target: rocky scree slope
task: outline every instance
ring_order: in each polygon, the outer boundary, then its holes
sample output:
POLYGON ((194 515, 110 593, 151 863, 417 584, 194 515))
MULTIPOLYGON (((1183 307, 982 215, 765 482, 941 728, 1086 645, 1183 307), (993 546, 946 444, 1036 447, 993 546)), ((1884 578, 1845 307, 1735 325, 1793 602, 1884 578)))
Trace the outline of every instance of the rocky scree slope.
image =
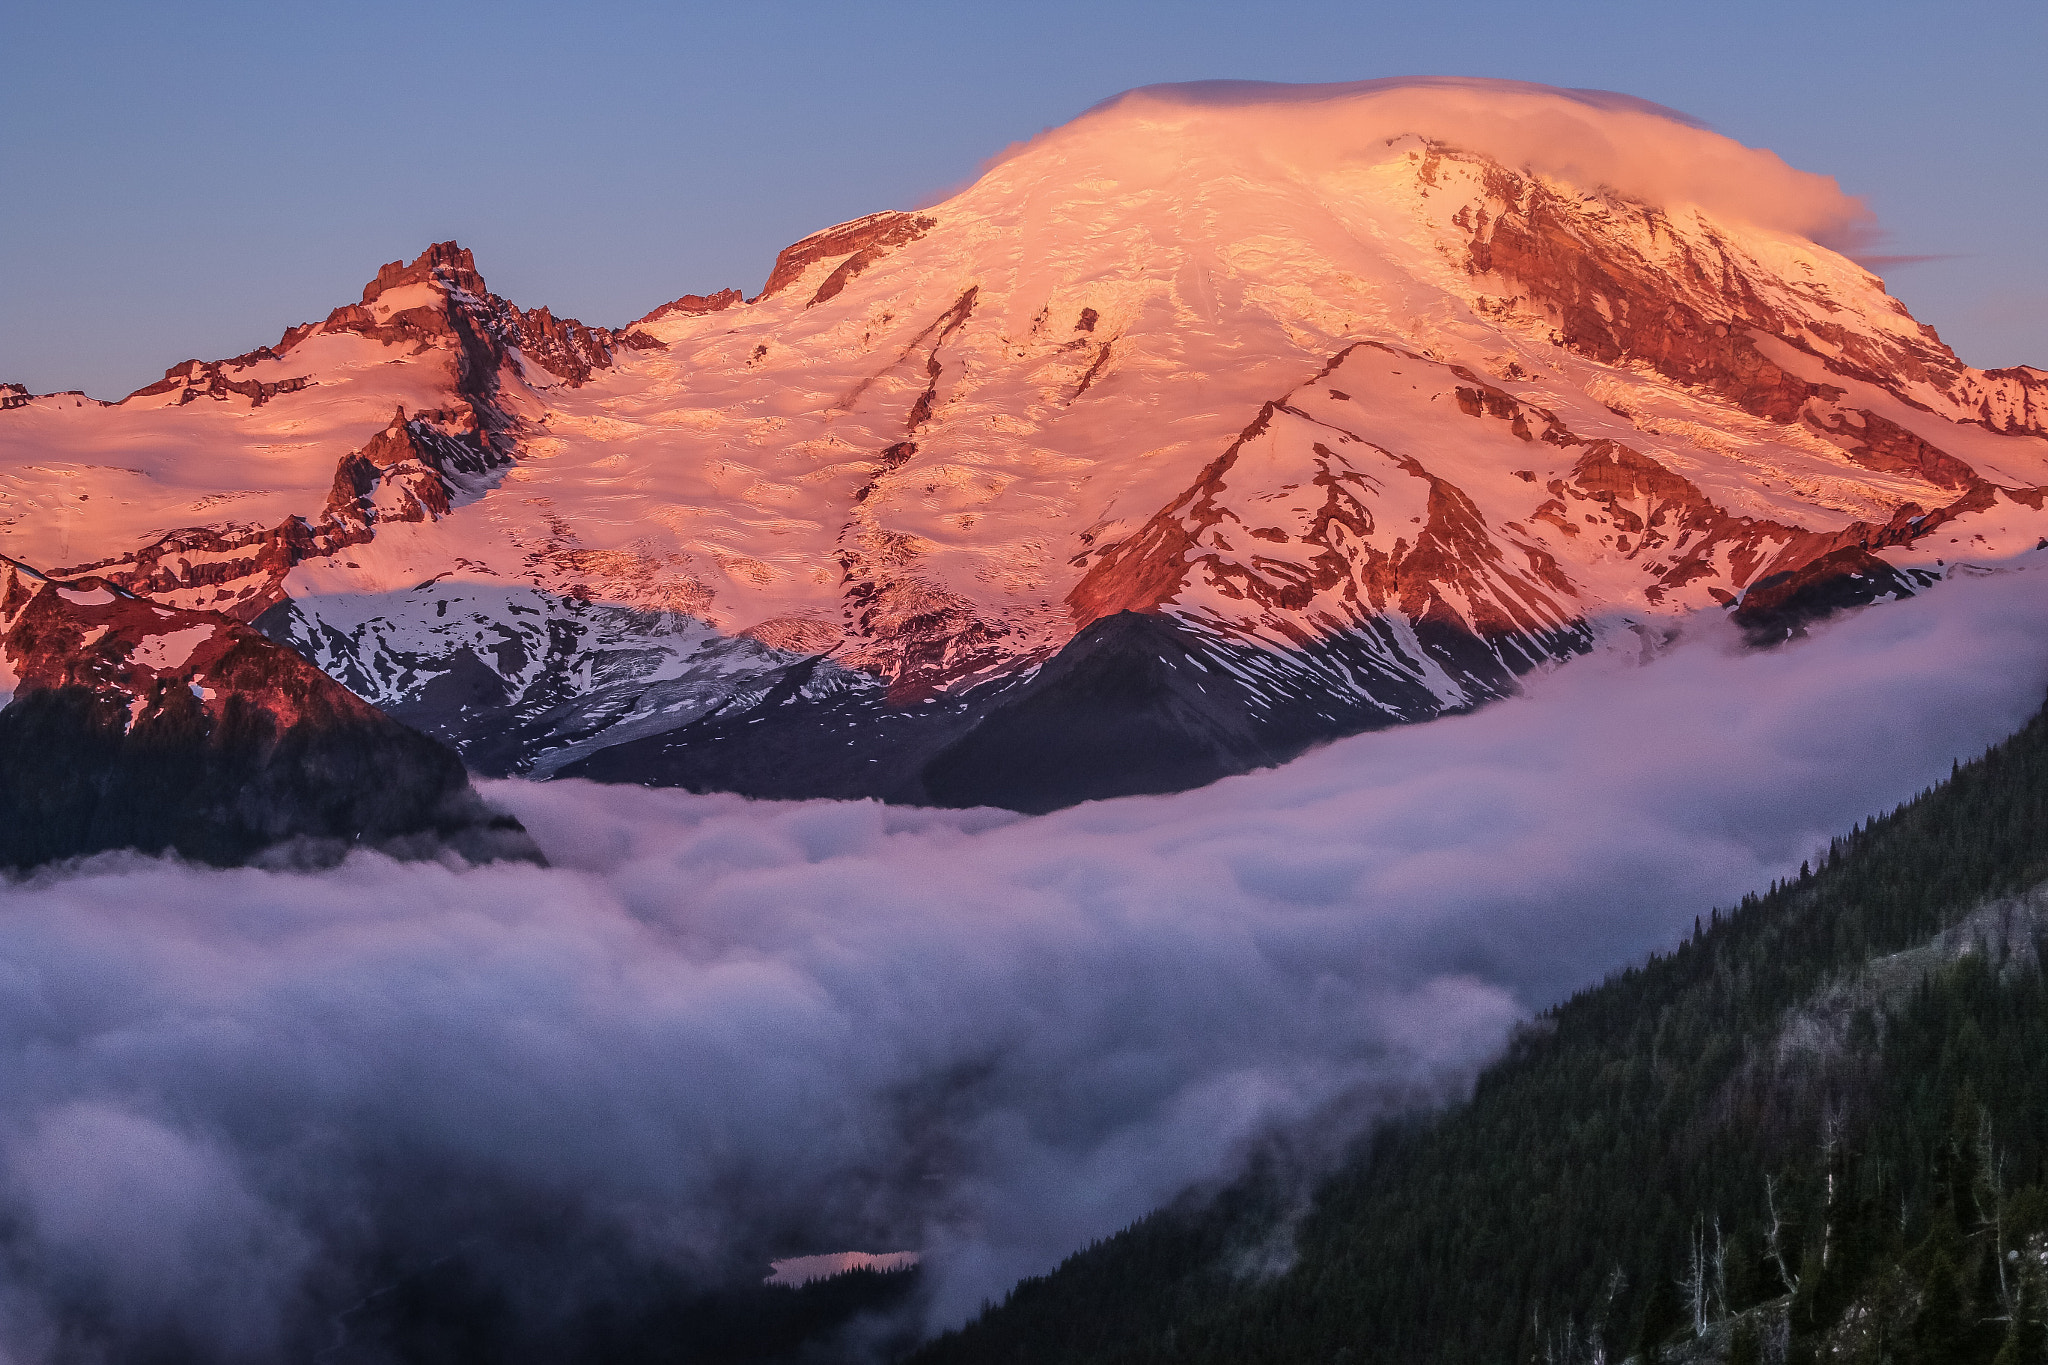
POLYGON ((137 596, 99 576, 52 579, 11 559, 0 559, 0 869, 18 869, 106 850, 130 848, 223 865, 265 860, 297 864, 330 862, 360 847, 400 856, 431 857, 451 850, 471 860, 542 859, 515 819, 487 810, 455 753, 383 715, 286 648, 221 613, 169 608, 137 596))
POLYGON ((1850 205, 1829 183, 1633 101, 1498 82, 1390 82, 1348 87, 1138 90, 1010 152, 960 195, 916 213, 877 212, 784 250, 760 293, 686 296, 612 332, 499 300, 452 243, 380 273, 363 300, 249 358, 186 367, 117 406, 46 395, 0 416, 0 547, 23 544, 167 601, 233 610, 491 773, 568 774, 785 796, 840 795, 1040 809, 1094 796, 1167 789, 1286 757, 1321 738, 1471 707, 1513 691, 1521 674, 1599 647, 1641 648, 1693 613, 1732 611, 1760 643, 1785 638, 1816 613, 1903 596, 1960 563, 1994 564, 2048 538, 2048 373, 1968 368, 1858 265, 1811 240, 1850 205))

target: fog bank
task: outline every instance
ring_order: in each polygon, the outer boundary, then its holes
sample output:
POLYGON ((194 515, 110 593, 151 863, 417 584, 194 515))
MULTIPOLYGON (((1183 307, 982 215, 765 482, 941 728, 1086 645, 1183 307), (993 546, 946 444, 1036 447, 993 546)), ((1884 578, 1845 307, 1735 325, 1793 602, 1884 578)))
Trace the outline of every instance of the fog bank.
POLYGON ((453 1256, 503 1280, 523 1313, 560 1314, 619 1289, 618 1265, 710 1279, 767 1275, 769 1260, 855 1249, 924 1251, 936 1325, 1233 1163, 1263 1131, 1455 1095, 1522 1016, 1689 930, 1693 918, 1789 871, 1852 822, 1910 796, 2027 719, 2048 683, 2048 573, 1955 580, 1913 601, 1867 610, 1777 652, 1745 654, 1720 622, 1703 623, 1648 665, 1620 651, 1568 666, 1478 714, 1336 743, 1291 765, 1181 795, 1105 802, 1038 818, 823 802, 780 804, 571 783, 488 783, 487 795, 522 818, 556 866, 459 869, 362 856, 321 875, 205 870, 121 854, 0 889, 0 1333, 13 1359, 40 1359, 59 1337, 190 1342, 212 1359, 266 1359, 335 1339, 334 1316, 397 1269, 453 1256))

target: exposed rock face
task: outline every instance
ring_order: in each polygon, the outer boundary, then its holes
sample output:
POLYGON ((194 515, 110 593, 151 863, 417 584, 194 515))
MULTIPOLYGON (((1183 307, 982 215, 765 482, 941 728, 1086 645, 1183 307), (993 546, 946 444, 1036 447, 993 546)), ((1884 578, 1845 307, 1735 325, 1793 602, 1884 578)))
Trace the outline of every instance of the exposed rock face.
POLYGON ((282 353, 266 347, 239 357, 214 362, 186 361, 167 370, 164 379, 137 391, 131 397, 147 397, 176 392, 180 406, 206 397, 220 402, 235 394, 247 398, 252 406, 259 406, 280 394, 297 392, 312 382, 308 376, 298 376, 274 381, 238 380, 227 377, 236 370, 246 368, 260 360, 280 359, 282 353))
POLYGON ((161 597, 216 586, 225 598, 220 608, 241 620, 254 620, 283 599, 285 579, 296 566, 372 541, 380 524, 437 520, 449 513, 457 499, 480 492, 508 460, 488 435, 450 423, 455 414, 445 411, 407 418, 401 409, 387 428, 341 459, 324 506, 313 520, 295 516, 274 527, 247 527, 218 531, 202 527, 173 532, 125 556, 66 568, 64 575, 95 574, 132 592, 161 597))
MULTIPOLYGON (((181 593, 213 587, 226 599, 222 608, 233 617, 259 614, 277 592, 277 587, 294 566, 312 558, 330 554, 363 539, 358 528, 345 529, 324 519, 319 529, 295 516, 275 527, 191 528, 170 533, 125 556, 108 561, 77 566, 60 571, 67 576, 94 574, 128 591, 146 595, 181 593)), ((345 459, 336 484, 350 476, 350 462, 345 459)))
POLYGON ((1845 609, 1911 596, 1936 578, 1923 570, 1894 568, 1861 545, 1849 545, 1808 560, 1797 567, 1768 575, 1750 587, 1734 615, 1755 644, 1771 644, 1802 633, 1805 625, 1845 609))
MULTIPOLYGON (((612 364, 615 333, 570 319, 555 319, 547 308, 525 311, 490 292, 475 268, 472 254, 452 241, 434 244, 410 263, 388 262, 365 288, 361 303, 335 310, 321 327, 329 331, 355 331, 394 344, 409 342, 422 346, 455 341, 471 361, 466 380, 481 396, 510 347, 572 385, 586 382, 592 372, 612 364), (406 303, 383 311, 375 306, 389 296, 403 295, 416 285, 406 303)), ((304 339, 287 334, 287 345, 304 339)))
POLYGON ((312 338, 350 333, 419 355, 447 351, 455 360, 449 406, 407 416, 401 406, 388 427, 340 459, 326 504, 274 526, 180 530, 129 554, 73 565, 64 573, 95 573, 134 591, 159 595, 211 586, 231 595, 217 605, 244 620, 254 620, 283 598, 282 580, 296 565, 371 540, 378 523, 439 519, 462 497, 478 493, 513 459, 515 419, 497 399, 515 353, 573 387, 614 362, 615 347, 660 346, 652 337, 622 342, 616 333, 553 317, 548 309, 522 310, 488 291, 468 250, 450 242, 435 244, 410 263, 388 262, 365 287, 361 303, 338 308, 321 324, 292 327, 276 345, 220 362, 186 361, 130 399, 176 394, 179 407, 201 398, 247 397, 253 407, 318 382, 302 376, 279 381, 238 380, 228 376, 264 361, 281 361, 312 338))
MULTIPOLYGON (((546 307, 525 311, 490 292, 475 268, 472 253, 453 242, 435 244, 409 264, 388 263, 365 288, 362 303, 335 310, 320 328, 328 332, 353 331, 394 345, 408 343, 422 349, 452 345, 461 348, 464 364, 458 388, 474 401, 487 401, 494 393, 510 348, 572 386, 587 382, 592 372, 612 365, 616 335, 607 329, 587 327, 574 319, 555 319, 546 307)), ((288 345, 305 339, 287 334, 288 345)))
POLYGON ((407 419, 401 409, 390 426, 375 436, 360 451, 344 458, 324 511, 326 524, 356 523, 367 529, 378 522, 434 520, 447 515, 468 481, 486 477, 496 464, 488 447, 447 432, 425 417, 407 419))
MULTIPOLYGON (((1816 370, 1874 385, 1918 407, 1937 397, 1950 416, 2008 434, 2048 435, 2044 412, 2048 374, 2025 367, 1996 371, 1970 370, 1925 325, 1877 331, 1855 325, 1826 286, 1766 272, 1729 237, 1713 230, 1681 231, 1661 208, 1609 201, 1590 214, 1582 198, 1495 165, 1476 165, 1482 191, 1450 220, 1470 234, 1465 265, 1479 283, 1498 278, 1513 289, 1491 299, 1496 310, 1535 309, 1553 325, 1558 343, 1593 360, 1645 364, 1671 379, 1719 394, 1755 415, 1782 422, 1805 421, 1850 445, 1876 445, 1879 459, 1903 458, 1881 448, 1901 436, 1925 446, 1890 423, 1882 433, 1864 431, 1871 414, 1841 405, 1846 389, 1810 375, 1816 370), (1758 343, 1759 335, 1787 343, 1817 364, 1789 366, 1758 343)), ((1915 464, 1934 459, 1946 486, 1959 486, 1965 465, 1930 449, 1903 456, 1915 464)), ((1433 148, 1421 174, 1428 180, 1453 161, 1469 171, 1482 159, 1433 148)))
POLYGON ((1955 380, 1950 392, 1958 405, 1973 410, 1974 417, 1989 429, 2007 434, 2048 432, 2048 372, 2028 365, 1982 371, 1966 370, 1955 380))
MULTIPOLYGON (((1167 601, 1203 602, 1186 615, 1228 639, 1282 639, 1298 650, 1340 631, 1386 642, 1386 669, 1418 683, 1435 674, 1455 682, 1454 704, 1498 696, 1511 689, 1513 676, 1544 659, 1583 650, 1592 640, 1572 601, 1575 591, 1548 554, 1530 545, 1500 545, 1467 495, 1413 458, 1373 444, 1342 426, 1352 401, 1330 397, 1332 384, 1348 384, 1346 351, 1301 389, 1268 406, 1194 485, 1132 536, 1105 550, 1067 597, 1078 626, 1121 612, 1158 610, 1167 601), (1373 628, 1395 618, 1409 625, 1398 642, 1373 628)), ((1423 358, 1382 346, 1385 359, 1413 365, 1423 358)), ((1485 410, 1474 390, 1460 388, 1468 409, 1485 410)))
POLYGON ((820 288, 821 297, 813 296, 813 304, 838 294, 846 281, 890 250, 918 239, 937 224, 931 217, 895 211, 884 211, 841 224, 809 236, 781 251, 757 300, 772 297, 796 281, 812 264, 838 257, 861 258, 861 265, 849 269, 845 263, 820 288), (838 284, 823 292, 836 277, 838 284))
POLYGON ((671 316, 693 316, 722 311, 744 301, 742 292, 735 288, 728 288, 711 295, 684 295, 651 311, 625 330, 630 333, 634 329, 671 316))
POLYGON ((131 848, 225 865, 271 856, 330 861, 359 846, 419 857, 451 848, 473 859, 539 857, 516 821, 485 809, 455 754, 384 716, 281 645, 221 614, 172 610, 147 602, 101 577, 53 580, 11 560, 0 560, 0 679, 8 693, 0 714, 0 868, 21 868, 105 850, 131 848))

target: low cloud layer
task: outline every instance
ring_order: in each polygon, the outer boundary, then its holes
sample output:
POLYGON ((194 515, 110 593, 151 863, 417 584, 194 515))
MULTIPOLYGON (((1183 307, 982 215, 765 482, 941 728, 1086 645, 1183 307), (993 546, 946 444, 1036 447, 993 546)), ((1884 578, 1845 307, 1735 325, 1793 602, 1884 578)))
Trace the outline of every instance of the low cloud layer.
POLYGON ((1909 796, 2026 719, 2048 683, 2048 573, 1953 582, 1769 654, 1744 654, 1715 622, 1645 666, 1618 654, 1578 662, 1479 714, 1334 744, 1292 765, 1183 795, 1102 803, 1040 818, 829 803, 775 804, 582 784, 492 784, 488 794, 523 818, 557 865, 459 870, 363 857, 322 875, 200 870, 124 855, 0 891, 0 1338, 14 1360, 40 1359, 58 1339, 193 1341, 212 1359, 265 1359, 346 1336, 336 1317, 395 1270, 459 1256, 538 1314, 620 1290, 591 1267, 652 1266, 681 1276, 766 1275, 769 1260, 845 1250, 923 1249, 938 1324, 1196 1182, 1222 1176, 1262 1132, 1454 1094, 1526 1013, 1676 938, 1698 915, 1786 872, 1855 820, 1909 796))
POLYGON ((1412 134, 1491 156, 1505 165, 1555 177, 1586 190, 1606 187, 1663 207, 1697 205, 1708 213, 1802 236, 1844 251, 1868 240, 1874 220, 1865 203, 1841 190, 1834 178, 1792 168, 1773 152, 1745 146, 1674 110, 1615 92, 1556 88, 1528 82, 1449 77, 1414 77, 1308 86, 1246 81, 1204 81, 1141 87, 1104 102, 1074 121, 1010 149, 992 165, 1032 152, 1061 157, 1080 147, 1114 146, 1134 165, 1150 156, 1183 157, 1192 148, 1237 148, 1238 154, 1311 175, 1385 154, 1385 140, 1412 134))

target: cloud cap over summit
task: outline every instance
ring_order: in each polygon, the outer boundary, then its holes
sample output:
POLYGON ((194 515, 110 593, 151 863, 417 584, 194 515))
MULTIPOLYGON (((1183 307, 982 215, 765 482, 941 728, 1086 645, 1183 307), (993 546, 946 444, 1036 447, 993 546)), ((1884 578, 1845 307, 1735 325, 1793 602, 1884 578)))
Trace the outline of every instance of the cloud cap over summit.
POLYGON ((1747 147, 1680 111, 1616 92, 1477 78, 1424 76, 1316 84, 1215 80, 1142 86, 1100 102, 1074 120, 1006 150, 990 163, 990 171, 1032 154, 1071 155, 1083 146, 1120 149, 1134 164, 1152 162, 1197 141, 1293 174, 1316 178, 1362 160, 1368 145, 1412 135, 1447 144, 1590 191, 1605 190, 1670 208, 1687 205, 1846 251, 1869 239, 1875 219, 1861 199, 1844 193, 1834 178, 1793 168, 1770 150, 1747 147))

